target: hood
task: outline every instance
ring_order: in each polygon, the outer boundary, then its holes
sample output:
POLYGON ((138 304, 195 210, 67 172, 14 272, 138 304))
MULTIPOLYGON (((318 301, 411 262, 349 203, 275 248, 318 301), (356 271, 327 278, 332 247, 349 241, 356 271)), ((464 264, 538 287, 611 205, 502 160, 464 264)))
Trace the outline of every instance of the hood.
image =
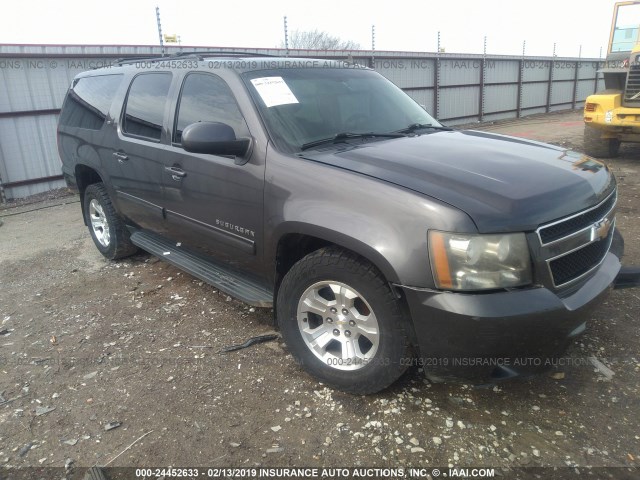
POLYGON ((482 233, 535 230, 539 225, 577 212, 594 205, 605 198, 615 187, 615 181, 607 166, 585 155, 542 143, 501 135, 475 131, 439 131, 418 136, 371 141, 357 145, 343 144, 338 151, 335 145, 323 150, 303 152, 301 157, 376 178, 418 192, 454 206, 468 214, 482 233))

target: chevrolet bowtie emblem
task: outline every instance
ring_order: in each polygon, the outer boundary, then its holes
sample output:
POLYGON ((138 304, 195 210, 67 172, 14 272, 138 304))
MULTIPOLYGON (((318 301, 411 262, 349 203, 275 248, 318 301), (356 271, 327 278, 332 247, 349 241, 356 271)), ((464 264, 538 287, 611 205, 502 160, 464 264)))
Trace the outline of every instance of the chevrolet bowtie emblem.
POLYGON ((592 228, 592 238, 593 240, 597 239, 601 240, 607 237, 611 227, 612 223, 610 219, 606 218, 594 224, 592 228))

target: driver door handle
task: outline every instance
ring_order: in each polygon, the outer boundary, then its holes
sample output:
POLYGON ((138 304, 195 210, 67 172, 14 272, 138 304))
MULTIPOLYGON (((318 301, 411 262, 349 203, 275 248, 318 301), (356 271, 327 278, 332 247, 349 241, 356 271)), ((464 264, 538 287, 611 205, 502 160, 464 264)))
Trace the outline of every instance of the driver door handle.
POLYGON ((182 178, 186 177, 187 173, 183 170, 181 168, 175 167, 165 167, 165 171, 166 171, 171 175, 174 180, 178 181, 182 178))
POLYGON ((113 155, 118 161, 119 163, 123 163, 123 162, 128 160, 129 158, 127 155, 122 152, 114 152, 113 155))

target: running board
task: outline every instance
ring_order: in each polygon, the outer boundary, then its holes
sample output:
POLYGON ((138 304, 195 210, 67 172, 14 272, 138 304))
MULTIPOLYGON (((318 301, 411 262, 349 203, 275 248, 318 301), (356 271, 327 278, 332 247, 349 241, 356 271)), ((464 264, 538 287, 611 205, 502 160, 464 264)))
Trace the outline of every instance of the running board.
POLYGON ((163 238, 145 231, 135 231, 131 236, 131 242, 140 248, 181 269, 199 279, 240 300, 253 306, 262 307, 273 307, 273 292, 253 281, 242 276, 228 267, 206 260, 201 257, 179 247, 163 238))

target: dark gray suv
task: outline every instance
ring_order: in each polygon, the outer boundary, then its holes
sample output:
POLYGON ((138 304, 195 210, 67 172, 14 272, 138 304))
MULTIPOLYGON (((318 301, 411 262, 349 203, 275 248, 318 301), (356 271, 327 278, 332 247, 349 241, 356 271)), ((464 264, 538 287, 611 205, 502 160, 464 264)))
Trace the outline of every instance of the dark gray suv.
POLYGON ((616 182, 606 166, 592 158, 551 145, 477 131, 455 131, 442 125, 397 87, 372 70, 337 61, 282 58, 200 56, 136 60, 78 75, 68 92, 59 121, 58 144, 67 183, 81 194, 84 218, 97 247, 106 258, 120 259, 142 248, 251 305, 275 308, 277 323, 295 360, 318 379, 351 393, 372 393, 390 385, 411 365, 420 365, 433 378, 466 377, 483 380, 503 379, 545 369, 584 328, 592 310, 618 277, 623 242, 615 228, 616 182))

